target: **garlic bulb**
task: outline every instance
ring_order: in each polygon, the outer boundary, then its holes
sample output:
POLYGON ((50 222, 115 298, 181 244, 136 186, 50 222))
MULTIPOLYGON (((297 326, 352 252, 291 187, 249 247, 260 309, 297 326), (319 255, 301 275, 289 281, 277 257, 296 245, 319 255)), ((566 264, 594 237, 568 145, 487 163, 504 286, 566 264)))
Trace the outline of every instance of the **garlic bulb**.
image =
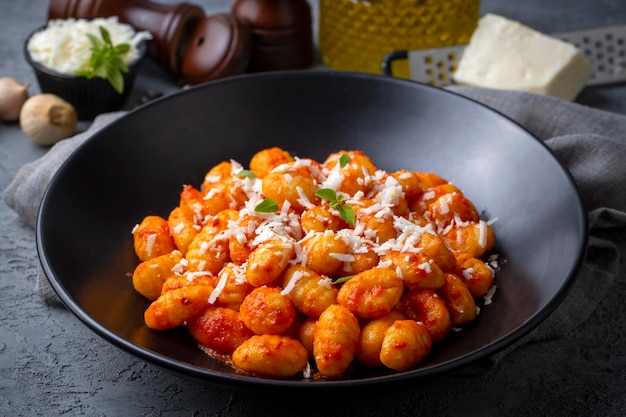
POLYGON ((14 121, 18 120, 22 106, 28 97, 28 84, 20 84, 16 79, 9 77, 0 77, 0 120, 5 121, 14 121))
POLYGON ((22 108, 20 115, 20 125, 25 134, 31 138, 35 143, 42 145, 51 145, 72 135, 75 131, 77 124, 77 115, 73 106, 68 102, 53 94, 45 93, 33 96, 27 99, 22 108))

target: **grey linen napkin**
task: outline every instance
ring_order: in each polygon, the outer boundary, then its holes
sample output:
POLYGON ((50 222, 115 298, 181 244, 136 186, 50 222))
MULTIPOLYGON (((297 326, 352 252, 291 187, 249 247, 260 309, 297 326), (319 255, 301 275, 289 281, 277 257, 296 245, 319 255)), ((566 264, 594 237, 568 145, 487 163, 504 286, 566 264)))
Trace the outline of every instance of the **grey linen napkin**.
MULTIPOLYGON (((610 241, 600 238, 595 233, 602 229, 626 226, 626 127, 626 116, 619 115, 548 97, 519 92, 501 91, 470 87, 450 87, 449 90, 490 106, 519 123, 546 143, 554 152, 556 156, 571 172, 580 190, 588 212, 590 227, 590 237, 588 253, 581 271, 567 297, 549 317, 534 330, 510 348, 494 357, 496 361, 511 350, 524 343, 561 337, 566 335, 587 319, 612 285, 617 275, 620 255, 616 246, 610 241)), ((4 193, 5 202, 16 211, 25 222, 34 227, 41 198, 50 179, 65 159, 79 146, 101 127, 124 114, 120 113, 100 115, 87 131, 53 146, 48 153, 38 160, 23 166, 4 193)), ((43 299, 52 304, 59 304, 59 300, 42 271, 38 273, 37 290, 43 299)))
MULTIPOLYGON (((40 158, 21 167, 13 180, 6 189, 3 196, 6 203, 11 208, 29 225, 34 228, 36 223, 39 207, 44 193, 49 182, 58 169, 69 156, 83 143, 96 132, 125 113, 121 111, 101 115, 95 118, 88 129, 70 138, 61 141, 52 146, 48 152, 40 158)), ((46 302, 57 305, 61 305, 60 300, 50 284, 42 269, 39 267, 36 283, 36 291, 46 302)))
POLYGON ((546 143, 558 159, 571 173, 579 189, 588 214, 590 232, 587 255, 581 269, 568 295, 555 311, 534 330, 508 348, 492 357, 491 362, 496 363, 509 352, 526 343, 563 337, 587 320, 612 285, 619 272, 620 253, 616 245, 609 240, 601 238, 601 230, 626 226, 626 135, 626 116, 620 115, 549 97, 526 93, 467 87, 451 86, 449 90, 487 105, 514 120, 546 143))

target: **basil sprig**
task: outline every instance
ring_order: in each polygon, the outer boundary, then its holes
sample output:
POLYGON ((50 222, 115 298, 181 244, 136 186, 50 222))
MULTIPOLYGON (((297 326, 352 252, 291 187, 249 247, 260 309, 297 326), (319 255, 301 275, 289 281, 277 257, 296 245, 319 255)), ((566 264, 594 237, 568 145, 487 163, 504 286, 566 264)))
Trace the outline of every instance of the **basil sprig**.
POLYGON ((343 194, 337 194, 334 190, 327 188, 322 188, 315 191, 315 195, 325 200, 329 201, 329 206, 334 209, 338 210, 340 217, 350 225, 354 226, 356 222, 355 214, 351 206, 345 203, 343 194))
POLYGON ((126 43, 122 43, 117 45, 113 45, 110 35, 106 28, 99 26, 99 28, 102 40, 91 34, 87 34, 92 45, 91 50, 92 54, 89 60, 89 64, 88 68, 77 72, 78 76, 85 77, 89 79, 96 77, 108 80, 114 89, 120 94, 124 91, 124 81, 123 74, 129 71, 128 66, 123 58, 130 50, 130 45, 126 43))

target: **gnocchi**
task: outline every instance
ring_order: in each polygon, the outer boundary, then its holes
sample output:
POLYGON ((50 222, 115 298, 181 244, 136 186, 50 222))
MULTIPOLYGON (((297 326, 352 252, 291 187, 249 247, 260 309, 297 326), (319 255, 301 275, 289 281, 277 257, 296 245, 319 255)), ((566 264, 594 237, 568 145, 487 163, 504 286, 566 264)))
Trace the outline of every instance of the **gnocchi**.
POLYGON ((380 367, 399 372, 417 367, 448 334, 478 319, 478 298, 493 294, 496 270, 483 260, 493 250, 496 236, 489 221, 482 219, 477 208, 458 187, 434 173, 403 170, 388 172, 377 167, 369 156, 359 150, 342 150, 331 154, 322 162, 294 156, 280 147, 262 149, 251 158, 248 169, 235 160, 223 161, 209 168, 199 188, 186 184, 181 189, 178 203, 166 216, 146 215, 132 231, 134 250, 139 262, 132 274, 131 286, 149 302, 143 317, 147 327, 157 332, 183 326, 205 353, 245 374, 271 378, 298 377, 328 379, 348 376, 354 367, 380 367))

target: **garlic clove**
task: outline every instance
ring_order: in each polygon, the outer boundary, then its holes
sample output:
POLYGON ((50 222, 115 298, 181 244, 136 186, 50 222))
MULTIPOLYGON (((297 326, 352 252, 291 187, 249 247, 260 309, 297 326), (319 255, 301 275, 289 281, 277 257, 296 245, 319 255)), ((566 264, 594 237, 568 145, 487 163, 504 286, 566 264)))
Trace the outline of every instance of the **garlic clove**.
POLYGON ((22 107, 19 118, 21 127, 25 134, 33 140, 37 144, 46 146, 51 145, 74 134, 78 121, 76 112, 74 108, 71 104, 54 94, 45 93, 29 97, 22 107))
POLYGON ((10 122, 19 120, 20 111, 24 103, 28 98, 28 91, 29 84, 22 84, 14 78, 8 77, 0 77, 0 120, 10 122))

